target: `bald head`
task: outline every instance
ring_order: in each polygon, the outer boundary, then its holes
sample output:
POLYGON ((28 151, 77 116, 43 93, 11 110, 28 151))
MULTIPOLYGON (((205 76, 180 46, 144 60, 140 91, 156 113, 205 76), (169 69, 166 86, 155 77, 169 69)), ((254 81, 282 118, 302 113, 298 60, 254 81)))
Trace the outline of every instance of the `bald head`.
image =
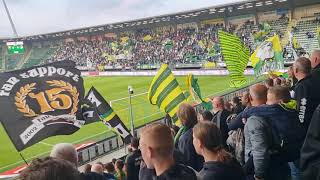
POLYGON ((94 172, 99 174, 103 174, 104 173, 104 169, 102 165, 100 164, 96 164, 98 163, 94 164, 93 164, 91 168, 91 172, 94 172))
POLYGON ((78 158, 76 149, 75 148, 72 144, 66 143, 59 143, 61 144, 56 144, 51 151, 50 156, 56 158, 66 160, 72 163, 73 163, 76 167, 78 163, 78 158))
POLYGON ((267 92, 268 90, 266 86, 261 84, 258 84, 251 86, 249 90, 249 91, 251 98, 251 104, 254 106, 258 106, 266 103, 267 99, 267 92))
POLYGON ((313 51, 310 58, 311 64, 311 65, 313 69, 320 64, 320 49, 317 49, 313 51))

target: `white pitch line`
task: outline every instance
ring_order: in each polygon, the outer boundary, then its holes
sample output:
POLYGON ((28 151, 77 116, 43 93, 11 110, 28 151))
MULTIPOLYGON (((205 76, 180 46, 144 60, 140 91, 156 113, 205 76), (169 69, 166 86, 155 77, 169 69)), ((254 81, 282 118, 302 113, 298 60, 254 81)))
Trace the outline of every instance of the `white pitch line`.
POLYGON ((42 142, 38 142, 41 144, 46 145, 51 147, 55 146, 53 145, 48 143, 42 142))

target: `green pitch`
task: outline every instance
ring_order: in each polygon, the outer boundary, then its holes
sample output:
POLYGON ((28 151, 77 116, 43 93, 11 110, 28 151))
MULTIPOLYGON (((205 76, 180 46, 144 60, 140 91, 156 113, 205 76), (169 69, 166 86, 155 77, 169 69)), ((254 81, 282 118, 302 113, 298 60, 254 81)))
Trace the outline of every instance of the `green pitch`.
MULTIPOLYGON (((103 95, 108 102, 111 102, 112 107, 126 125, 130 129, 128 89, 127 91, 128 85, 133 85, 135 97, 132 98, 132 105, 134 122, 134 126, 137 127, 142 125, 147 122, 163 117, 164 114, 155 106, 150 105, 147 99, 147 95, 146 93, 153 77, 86 77, 84 79, 86 92, 93 86, 103 95)), ((99 141, 109 136, 113 136, 115 134, 107 129, 106 126, 99 122, 90 124, 83 127, 78 131, 72 135, 66 136, 58 136, 49 138, 37 144, 22 151, 23 156, 29 161, 37 156, 44 156, 48 154, 54 144, 62 142, 68 142, 76 144, 93 141, 99 141)), ((2 172, 20 165, 23 164, 18 152, 15 149, 5 132, 2 126, 0 124, 0 172, 2 172)), ((225 76, 198 76, 203 97, 219 94, 233 90, 229 88, 229 77, 225 76)), ((185 82, 185 77, 177 77, 180 85, 183 89, 186 89, 185 82)), ((247 79, 252 81, 254 77, 247 77, 247 79)))

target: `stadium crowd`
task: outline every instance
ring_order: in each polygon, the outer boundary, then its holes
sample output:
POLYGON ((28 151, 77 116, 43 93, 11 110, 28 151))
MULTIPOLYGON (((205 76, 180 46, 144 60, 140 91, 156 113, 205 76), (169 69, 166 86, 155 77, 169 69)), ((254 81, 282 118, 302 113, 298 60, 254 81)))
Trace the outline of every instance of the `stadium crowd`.
POLYGON ((112 66, 133 67, 136 65, 151 64, 149 63, 157 64, 165 62, 176 63, 183 63, 195 61, 206 58, 210 59, 217 54, 218 49, 217 44, 217 30, 223 28, 223 24, 215 24, 211 25, 206 25, 198 29, 197 27, 188 27, 179 29, 175 29, 172 27, 168 27, 161 30, 144 29, 133 32, 124 33, 118 37, 104 37, 103 40, 96 40, 72 42, 61 42, 52 57, 50 57, 48 61, 69 59, 74 61, 81 66, 86 66, 88 62, 93 64, 93 66, 100 65, 112 66))
POLYGON ((207 111, 196 112, 195 108, 188 104, 180 104, 177 114, 182 124, 181 128, 161 123, 154 123, 143 128, 139 139, 131 138, 130 152, 123 162, 121 159, 103 163, 99 162, 91 165, 87 164, 84 171, 80 173, 77 169, 78 157, 74 146, 70 144, 58 144, 54 146, 49 157, 34 160, 20 175, 20 180, 69 179, 82 179, 89 180, 93 179, 144 180, 158 179, 163 180, 193 180, 197 179, 212 180, 287 180, 290 176, 292 180, 311 180, 320 178, 320 150, 319 142, 320 130, 319 126, 320 110, 320 50, 315 50, 312 54, 310 60, 303 57, 298 58, 288 72, 290 79, 272 76, 263 83, 253 85, 239 97, 234 97, 231 102, 225 102, 221 96, 212 98, 213 112, 207 111))
POLYGON ((182 63, 187 64, 200 62, 202 60, 213 62, 219 62, 223 61, 222 57, 220 53, 220 48, 218 36, 218 30, 222 30, 234 33, 240 37, 241 39, 249 48, 253 52, 257 45, 256 40, 261 41, 262 36, 254 37, 263 31, 263 37, 275 33, 283 35, 285 28, 281 30, 277 27, 285 27, 288 23, 288 19, 280 19, 268 22, 273 25, 272 27, 267 23, 257 25, 252 21, 248 20, 242 24, 231 24, 227 27, 222 23, 195 25, 195 24, 182 27, 165 26, 161 28, 155 29, 148 28, 125 32, 108 36, 100 35, 90 38, 90 36, 77 39, 62 40, 58 43, 57 48, 48 60, 49 62, 69 59, 75 61, 78 66, 87 66, 92 68, 105 67, 120 69, 134 69, 146 65, 155 65, 163 63, 177 64, 182 63))

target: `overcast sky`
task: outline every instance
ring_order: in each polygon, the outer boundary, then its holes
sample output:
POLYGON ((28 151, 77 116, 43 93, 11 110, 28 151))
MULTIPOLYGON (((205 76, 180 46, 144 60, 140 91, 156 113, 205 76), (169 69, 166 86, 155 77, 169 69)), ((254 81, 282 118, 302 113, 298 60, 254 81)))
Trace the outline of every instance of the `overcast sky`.
MULTIPOLYGON (((240 1, 243 0, 6 0, 6 2, 17 30, 19 36, 33 35, 42 33, 46 33, 91 26, 95 25, 99 25, 128 20, 133 20, 139 18, 178 12, 206 7, 240 1)), ((0 0, 0 37, 12 37, 13 35, 11 27, 3 5, 2 0, 0 0)))

